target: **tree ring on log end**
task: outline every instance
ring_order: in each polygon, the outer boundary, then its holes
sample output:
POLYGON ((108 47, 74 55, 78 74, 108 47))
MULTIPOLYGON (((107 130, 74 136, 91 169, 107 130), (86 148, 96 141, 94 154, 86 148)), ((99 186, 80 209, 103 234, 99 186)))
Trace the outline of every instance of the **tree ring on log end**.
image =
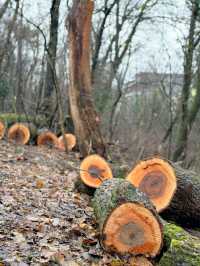
POLYGON ((165 175, 162 172, 156 171, 146 174, 140 183, 139 185, 139 189, 143 192, 146 193, 151 200, 162 196, 164 192, 166 185, 166 179, 165 175))
POLYGON ((30 133, 29 128, 24 125, 20 123, 17 123, 15 124, 9 128, 8 133, 8 140, 17 144, 27 144, 30 138, 30 133))
POLYGON ((51 147, 57 147, 58 145, 58 139, 56 135, 50 131, 47 131, 42 133, 38 136, 37 141, 37 145, 42 146, 40 145, 45 145, 51 147))
POLYGON ((158 158, 153 158, 153 159, 142 161, 135 167, 127 177, 127 178, 134 186, 139 188, 142 192, 146 193, 151 200, 155 206, 158 212, 160 212, 166 208, 170 203, 171 199, 172 199, 177 187, 177 182, 175 174, 173 169, 168 162, 158 158))
POLYGON ((98 155, 94 154, 96 155, 91 155, 85 158, 82 162, 80 168, 80 176, 83 182, 87 185, 91 187, 95 188, 99 187, 104 180, 109 179, 113 177, 111 169, 108 164, 103 158, 98 155))
POLYGON ((160 225, 158 221, 151 211, 147 210, 143 205, 136 203, 128 202, 121 205, 112 211, 110 215, 104 224, 103 233, 105 237, 103 244, 107 250, 114 251, 116 250, 120 253, 125 254, 127 253, 135 255, 143 254, 143 255, 152 257, 156 256, 159 252, 161 248, 162 244, 162 231, 160 225))
POLYGON ((129 223, 123 225, 121 229, 120 235, 119 236, 119 240, 125 244, 126 245, 132 246, 136 243, 144 244, 144 236, 143 229, 139 227, 139 225, 133 222, 129 222, 129 223))

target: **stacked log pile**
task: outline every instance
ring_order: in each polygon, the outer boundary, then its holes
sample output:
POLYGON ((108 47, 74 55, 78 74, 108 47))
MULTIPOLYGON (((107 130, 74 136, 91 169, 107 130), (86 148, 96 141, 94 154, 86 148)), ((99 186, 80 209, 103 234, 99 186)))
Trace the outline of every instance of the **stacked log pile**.
POLYGON ((200 238, 193 236, 187 231, 183 229, 180 225, 186 228, 198 228, 200 231, 200 178, 196 174, 184 169, 173 163, 157 158, 152 159, 140 162, 128 175, 126 179, 113 178, 108 173, 101 179, 102 174, 107 167, 96 161, 96 165, 91 156, 86 165, 85 172, 86 179, 82 178, 82 182, 91 187, 96 188, 92 202, 97 222, 99 226, 101 246, 108 252, 112 253, 116 253, 121 256, 126 255, 134 256, 135 265, 146 265, 175 266, 181 265, 188 266, 195 266, 200 265, 200 238), (102 170, 100 171, 91 172, 92 165, 102 170), (94 183, 87 181, 97 179, 94 183))

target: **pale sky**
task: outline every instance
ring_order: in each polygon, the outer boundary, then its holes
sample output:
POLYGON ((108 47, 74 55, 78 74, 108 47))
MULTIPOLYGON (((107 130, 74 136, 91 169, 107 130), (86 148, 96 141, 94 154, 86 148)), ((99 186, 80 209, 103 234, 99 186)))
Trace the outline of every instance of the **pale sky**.
MULTIPOLYGON (((140 43, 140 48, 137 52, 133 57, 131 66, 129 70, 129 76, 133 76, 136 72, 145 71, 150 71, 169 72, 169 68, 170 64, 173 72, 182 72, 182 63, 183 61, 181 49, 181 41, 186 33, 186 25, 179 23, 176 28, 169 25, 160 18, 160 22, 155 25, 149 24, 147 23, 139 29, 133 43, 137 44, 140 43)), ((49 18, 49 12, 51 4, 51 0, 36 0, 34 1, 24 0, 25 5, 24 8, 24 13, 29 19, 33 20, 36 24, 40 24, 42 21, 42 26, 48 30, 49 18)), ((62 0, 60 10, 61 18, 59 34, 59 40, 63 40, 63 34, 66 34, 64 25, 64 21, 66 14, 66 1, 62 0)), ((176 0, 177 8, 169 9, 174 15, 185 15, 186 13, 185 0, 176 0)), ((170 16, 170 13, 165 13, 168 9, 164 9, 160 7, 156 7, 154 14, 156 16, 170 16)))

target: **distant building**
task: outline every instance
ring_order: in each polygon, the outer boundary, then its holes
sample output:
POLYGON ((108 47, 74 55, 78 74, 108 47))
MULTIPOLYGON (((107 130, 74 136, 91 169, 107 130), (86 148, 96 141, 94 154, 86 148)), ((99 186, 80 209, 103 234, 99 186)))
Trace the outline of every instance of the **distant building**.
POLYGON ((171 88, 173 96, 176 96, 180 94, 181 89, 183 85, 183 76, 182 74, 172 73, 173 74, 165 73, 157 73, 145 72, 141 72, 137 74, 136 73, 135 80, 129 82, 125 84, 126 96, 126 97, 130 97, 135 95, 152 94, 155 90, 159 89, 163 89, 167 93, 169 93, 170 89, 171 88))

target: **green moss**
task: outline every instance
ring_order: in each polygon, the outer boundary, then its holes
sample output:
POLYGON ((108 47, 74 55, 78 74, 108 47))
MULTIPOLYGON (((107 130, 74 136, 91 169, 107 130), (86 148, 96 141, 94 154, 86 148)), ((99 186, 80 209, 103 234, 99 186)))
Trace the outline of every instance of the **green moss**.
POLYGON ((188 266, 199 266, 200 264, 200 241, 199 239, 192 236, 187 232, 180 227, 173 224, 165 224, 164 229, 164 239, 166 247, 166 251, 162 257, 158 265, 163 266, 183 266, 181 265, 188 266))
POLYGON ((33 116, 28 116, 24 114, 20 114, 10 113, 2 113, 4 114, 0 114, 0 121, 4 122, 6 126, 6 127, 10 127, 13 123, 19 122, 23 123, 27 122, 31 122, 35 124, 37 126, 45 126, 45 121, 44 117, 40 116, 35 117, 33 116))

